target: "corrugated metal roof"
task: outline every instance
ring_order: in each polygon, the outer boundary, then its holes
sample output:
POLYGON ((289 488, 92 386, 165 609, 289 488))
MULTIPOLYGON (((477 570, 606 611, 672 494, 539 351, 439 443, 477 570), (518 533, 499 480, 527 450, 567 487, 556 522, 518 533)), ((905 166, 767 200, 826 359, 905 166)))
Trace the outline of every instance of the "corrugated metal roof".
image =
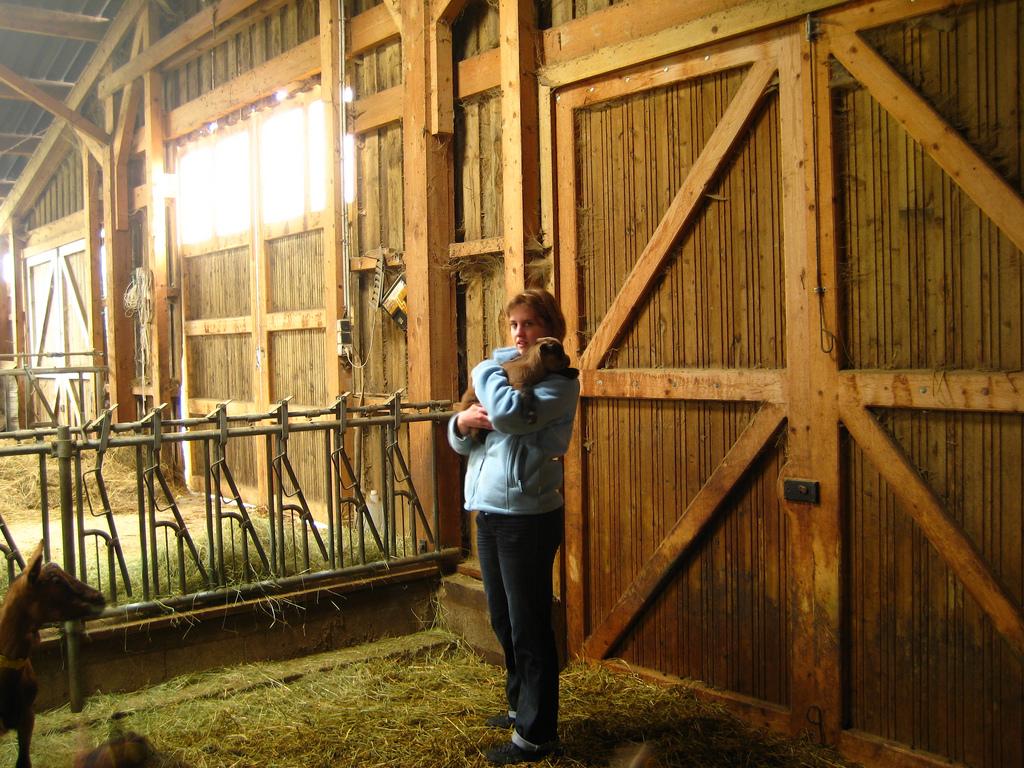
MULTIPOLYGON (((41 11, 55 11, 108 20, 114 17, 123 4, 123 0, 0 0, 0 63, 63 102, 96 49, 96 42, 24 31, 19 6, 31 10, 33 18, 41 11)), ((52 115, 40 106, 25 99, 0 82, 0 203, 6 197, 24 169, 34 148, 52 121, 52 115)))

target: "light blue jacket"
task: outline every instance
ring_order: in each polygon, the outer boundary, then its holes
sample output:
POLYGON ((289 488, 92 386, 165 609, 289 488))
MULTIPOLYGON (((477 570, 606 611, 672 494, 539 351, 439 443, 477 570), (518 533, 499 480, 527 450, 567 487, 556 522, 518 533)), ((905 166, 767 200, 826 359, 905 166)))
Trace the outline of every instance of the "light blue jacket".
POLYGON ((521 405, 521 394, 510 385, 501 364, 516 357, 519 351, 513 347, 495 349, 492 359, 483 361, 473 369, 471 376, 478 399, 487 411, 495 430, 487 433, 484 444, 459 435, 456 429, 456 416, 448 424, 449 443, 456 452, 469 458, 464 489, 466 510, 516 514, 536 514, 549 512, 563 506, 561 491, 563 473, 562 462, 555 460, 568 450, 580 391, 579 380, 551 373, 533 388, 534 400, 529 414, 521 405))

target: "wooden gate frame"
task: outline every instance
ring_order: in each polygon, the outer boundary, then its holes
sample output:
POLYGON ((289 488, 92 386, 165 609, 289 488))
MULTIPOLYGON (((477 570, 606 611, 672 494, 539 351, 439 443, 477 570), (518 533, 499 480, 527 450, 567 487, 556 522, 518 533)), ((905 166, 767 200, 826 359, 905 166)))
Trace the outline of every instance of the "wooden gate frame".
POLYGON ((42 238, 45 244, 32 246, 19 256, 18 277, 26 319, 22 343, 25 375, 24 390, 26 416, 33 423, 57 425, 60 421, 59 412, 63 404, 68 408, 65 423, 72 425, 84 424, 96 415, 103 399, 103 378, 95 366, 96 358, 102 356, 102 349, 69 350, 66 329, 68 323, 80 323, 83 338, 95 341, 97 335, 95 327, 97 312, 86 301, 96 303, 94 265, 89 261, 89 286, 79 286, 68 265, 67 256, 83 253, 89 256, 89 245, 86 239, 61 237, 59 228, 57 240, 42 238), (50 263, 51 270, 47 278, 49 286, 45 305, 38 314, 30 303, 34 294, 31 274, 32 268, 50 263), (45 347, 49 332, 56 322, 60 335, 60 352, 48 352, 45 347), (33 403, 38 403, 45 410, 46 420, 40 420, 30 411, 33 403), (86 397, 87 380, 92 377, 92 403, 86 397), (49 392, 40 385, 40 381, 52 382, 53 390, 49 392), (65 316, 65 306, 71 315, 65 316))
MULTIPOLYGON (((821 737, 852 755, 877 758, 881 749, 901 749, 876 737, 842 730, 841 615, 840 431, 844 427, 885 480, 926 537, 1020 659, 1024 659, 1024 614, 909 458, 868 409, 874 407, 1024 413, 1024 374, 944 372, 940 382, 932 371, 841 371, 828 328, 838 328, 836 226, 833 199, 832 123, 829 105, 829 57, 837 59, 1019 249, 1024 250, 1024 199, 861 38, 859 31, 964 4, 963 0, 921 0, 913 4, 864 3, 736 43, 712 46, 557 90, 553 111, 555 197, 561 300, 571 325, 580 317, 576 260, 574 110, 676 81, 749 64, 745 79, 581 356, 577 328, 571 327, 568 345, 580 361, 582 398, 630 398, 762 402, 756 415, 610 612, 588 636, 585 605, 586 531, 583 446, 577 439, 566 458, 566 597, 569 651, 600 659, 622 638, 675 566, 714 517, 732 486, 743 476, 784 421, 788 430, 786 476, 820 478, 820 507, 782 500, 790 525, 793 559, 790 576, 792 678, 790 710, 725 694, 764 723, 795 733, 807 727, 811 713, 820 712, 821 737), (780 135, 794 138, 781 144, 785 264, 787 369, 668 369, 656 371, 600 368, 667 260, 671 246, 693 221, 703 194, 778 75, 780 135)), ((556 84, 542 90, 542 99, 554 96, 556 84)))

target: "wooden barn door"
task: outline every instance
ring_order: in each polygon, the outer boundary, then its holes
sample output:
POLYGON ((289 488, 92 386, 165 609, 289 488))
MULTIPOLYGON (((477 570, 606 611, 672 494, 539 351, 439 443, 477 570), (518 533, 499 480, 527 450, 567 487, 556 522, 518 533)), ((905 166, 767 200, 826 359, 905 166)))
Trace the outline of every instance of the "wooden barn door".
POLYGON ((95 417, 97 410, 96 376, 88 371, 98 358, 93 347, 91 273, 84 240, 79 240, 27 257, 24 261, 24 275, 26 288, 27 348, 32 357, 26 363, 34 373, 26 385, 31 391, 27 399, 33 412, 28 414, 29 424, 80 425, 95 417))
POLYGON ((947 3, 854 6, 783 30, 696 51, 557 91, 554 109, 560 291, 581 371, 582 397, 573 452, 567 458, 566 591, 570 647, 590 658, 622 657, 635 666, 702 681, 755 721, 838 745, 857 758, 927 765, 935 756, 986 766, 1020 765, 1024 719, 1024 571, 1022 484, 1022 225, 1019 96, 1021 61, 1010 83, 997 88, 994 65, 968 61, 1001 17, 1005 48, 1019 49, 1021 10, 1013 1, 906 22, 902 16, 943 11, 947 3), (942 77, 957 69, 997 94, 941 116, 929 104, 942 102, 942 77), (973 145, 950 126, 974 121, 973 145), (927 99, 906 83, 934 86, 927 99))

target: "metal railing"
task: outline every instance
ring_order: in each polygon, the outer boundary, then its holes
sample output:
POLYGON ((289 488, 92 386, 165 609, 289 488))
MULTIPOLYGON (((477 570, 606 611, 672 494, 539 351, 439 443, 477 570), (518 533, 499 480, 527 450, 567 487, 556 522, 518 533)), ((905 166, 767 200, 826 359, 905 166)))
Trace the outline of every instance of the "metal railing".
POLYGON ((437 477, 433 461, 440 429, 424 430, 431 465, 415 476, 428 487, 417 487, 402 445, 409 423, 441 423, 451 415, 449 401, 409 403, 396 394, 381 405, 354 406, 346 394, 322 409, 296 409, 285 399, 265 413, 229 414, 226 402, 202 418, 165 419, 157 408, 135 422, 115 423, 109 410, 82 428, 58 427, 0 433, 0 457, 36 456, 40 491, 37 530, 22 519, 13 527, 0 515, 0 553, 6 559, 8 582, 25 566, 22 543, 30 550, 42 538, 46 560, 59 553, 65 569, 106 593, 110 604, 105 615, 153 615, 249 593, 264 595, 322 579, 392 567, 397 563, 455 557, 458 549, 441 551, 437 477), (266 498, 261 505, 243 498, 231 460, 231 447, 245 440, 263 444, 266 498), (105 461, 114 449, 134 455, 134 510, 113 509, 108 491, 109 464, 105 461), (375 468, 381 488, 380 509, 371 509, 359 462, 353 460, 352 446, 359 435, 370 435, 379 460, 375 468), (304 487, 294 463, 289 440, 305 432, 318 449, 316 488, 304 487), (192 476, 199 479, 202 489, 191 493, 170 480, 163 464, 172 446, 196 458, 192 476), (57 491, 48 487, 53 462, 57 464, 57 491), (60 520, 50 520, 55 506, 60 520))

